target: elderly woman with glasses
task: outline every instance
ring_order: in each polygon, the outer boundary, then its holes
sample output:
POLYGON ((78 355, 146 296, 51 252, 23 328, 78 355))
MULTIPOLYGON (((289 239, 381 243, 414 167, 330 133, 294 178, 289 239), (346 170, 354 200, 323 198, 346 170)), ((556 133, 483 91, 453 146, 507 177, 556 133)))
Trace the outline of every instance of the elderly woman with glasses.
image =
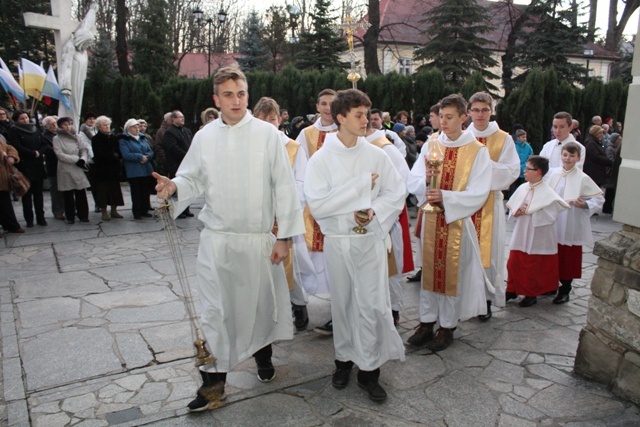
POLYGON ((135 220, 139 220, 145 217, 153 217, 147 212, 151 209, 150 200, 150 192, 153 168, 151 162, 154 154, 144 134, 140 132, 139 121, 136 119, 128 119, 124 126, 124 133, 118 137, 119 141, 120 149, 124 162, 127 179, 130 185, 132 205, 132 212, 135 220))

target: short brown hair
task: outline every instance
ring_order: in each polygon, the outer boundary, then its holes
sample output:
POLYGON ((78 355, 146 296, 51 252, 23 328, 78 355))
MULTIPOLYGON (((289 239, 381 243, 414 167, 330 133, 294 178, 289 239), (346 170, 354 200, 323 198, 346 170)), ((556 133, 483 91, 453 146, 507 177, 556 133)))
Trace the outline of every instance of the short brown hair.
POLYGON ((438 114, 442 104, 438 103, 430 107, 430 108, 429 112, 432 113, 438 114))
POLYGON ((539 170, 542 172, 542 176, 543 176, 548 172, 549 168, 549 160, 545 157, 544 157, 537 155, 531 155, 527 160, 527 162, 531 164, 534 168, 539 170))
POLYGON ((524 129, 518 129, 515 134, 517 136, 515 137, 520 137, 528 134, 527 133, 524 129))
POLYGON ((346 116, 351 109, 363 106, 368 108, 372 105, 368 96, 362 91, 355 89, 339 90, 331 103, 331 112, 333 120, 339 127, 339 122, 337 118, 338 115, 346 116))
POLYGON ((573 119, 571 115, 567 112, 559 112, 554 115, 554 119, 562 119, 566 120, 569 127, 571 127, 573 124, 573 119))
POLYGON ((463 96, 459 94, 451 94, 441 100, 440 105, 440 110, 448 107, 452 107, 456 109, 459 115, 466 115, 467 111, 467 103, 463 96))
POLYGON ((233 80, 236 81, 241 80, 246 83, 247 81, 245 74, 236 66, 221 67, 216 73, 213 80, 213 92, 217 95, 218 86, 224 83, 229 80, 233 80))
POLYGON ((253 114, 256 118, 260 115, 267 117, 272 114, 279 116, 280 112, 279 106, 276 101, 272 98, 268 97, 263 97, 258 100, 253 110, 253 114))
POLYGON ((477 92, 471 96, 468 102, 468 103, 470 107, 473 103, 478 102, 483 103, 489 105, 489 107, 493 108, 493 99, 490 94, 489 94, 485 92, 477 92))
POLYGON ((329 95, 336 96, 337 94, 335 90, 327 88, 327 89, 322 90, 318 95, 317 98, 316 103, 317 105, 320 101, 320 98, 324 96, 329 95))
POLYGON ((564 144, 561 151, 566 151, 570 153, 571 154, 577 154, 580 159, 580 157, 581 151, 579 146, 577 143, 573 142, 569 142, 565 144, 564 144))

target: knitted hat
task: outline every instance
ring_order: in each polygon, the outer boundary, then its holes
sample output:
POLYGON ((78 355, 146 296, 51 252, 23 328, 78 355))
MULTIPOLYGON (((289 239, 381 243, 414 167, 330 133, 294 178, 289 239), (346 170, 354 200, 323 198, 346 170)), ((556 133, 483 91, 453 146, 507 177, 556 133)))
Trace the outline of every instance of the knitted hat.
POLYGON ((400 123, 395 123, 392 129, 395 133, 399 134, 403 131, 404 131, 406 126, 404 124, 400 123))
POLYGON ((616 142, 617 144, 619 137, 620 139, 620 134, 618 133, 612 133, 609 140, 611 145, 616 145, 616 142))
POLYGON ((57 122, 58 127, 59 127, 63 126, 61 125, 68 122, 72 124, 73 126, 73 119, 69 117, 62 117, 58 119, 57 122))
POLYGON ((594 125, 589 129, 589 134, 593 136, 595 136, 599 133, 603 132, 602 126, 594 125))
POLYGON ((138 125, 139 123, 140 122, 136 119, 130 118, 132 119, 127 120, 123 128, 124 132, 128 132, 129 128, 135 125, 138 125))

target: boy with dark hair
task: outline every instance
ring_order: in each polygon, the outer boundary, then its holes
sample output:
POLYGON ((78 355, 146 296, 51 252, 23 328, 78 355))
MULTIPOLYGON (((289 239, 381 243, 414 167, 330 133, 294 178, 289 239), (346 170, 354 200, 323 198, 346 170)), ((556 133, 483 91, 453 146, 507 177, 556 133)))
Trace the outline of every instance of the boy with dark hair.
POLYGON ((364 93, 354 89, 339 91, 331 105, 332 115, 339 127, 338 133, 326 135, 323 149, 317 152, 309 161, 306 173, 304 190, 307 202, 325 237, 325 253, 331 286, 331 307, 334 324, 335 370, 331 381, 335 388, 347 387, 351 369, 355 363, 360 369, 357 377, 359 386, 365 389, 372 400, 379 401, 386 399, 388 393, 379 385, 380 366, 390 359, 404 360, 404 346, 393 323, 388 286, 387 253, 385 241, 403 206, 406 195, 405 185, 387 155, 364 138, 368 121, 367 114, 371 102, 364 93))
POLYGON ((461 95, 450 95, 442 100, 439 112, 441 132, 437 141, 429 141, 443 153, 443 162, 438 170, 426 161, 429 149, 424 147, 410 174, 407 183, 410 191, 420 199, 442 208, 440 212, 425 213, 421 224, 423 251, 422 288, 420 292, 420 324, 413 336, 408 339, 409 344, 418 347, 426 345, 433 351, 441 351, 452 344, 454 331, 459 321, 486 314, 485 285, 477 234, 471 218, 485 203, 491 187, 491 162, 487 148, 477 141, 471 132, 462 132, 462 125, 466 118, 467 106, 461 95), (439 178, 436 188, 430 188, 431 177, 437 174, 439 178), (437 321, 441 326, 433 333, 437 321))
POLYGON ((573 126, 573 120, 571 115, 566 112, 557 112, 554 116, 552 128, 555 139, 552 140, 545 143, 540 153, 540 156, 545 157, 549 160, 549 168, 552 169, 562 166, 561 155, 562 146, 569 142, 573 142, 578 144, 580 148, 580 160, 577 166, 581 169, 583 168, 585 156, 585 147, 577 141, 571 133, 573 126))
POLYGON ((558 256, 560 288, 556 297, 553 301, 554 304, 562 304, 568 302, 573 280, 581 277, 582 265, 582 246, 591 245, 593 241, 590 218, 593 214, 601 211, 604 201, 601 189, 589 176, 575 166, 580 159, 580 149, 578 144, 569 142, 562 147, 562 157, 563 167, 552 170, 545 179, 549 186, 569 204, 570 208, 561 212, 557 218, 556 225, 558 236, 558 256))
POLYGON ((529 158, 525 170, 525 178, 527 182, 521 185, 510 198, 507 204, 510 220, 515 220, 515 225, 510 245, 510 251, 507 267, 508 272, 506 300, 516 299, 519 294, 525 296, 519 303, 519 307, 528 307, 537 303, 537 296, 557 290, 558 284, 558 259, 557 234, 555 222, 560 212, 570 206, 542 180, 549 168, 548 158, 533 155, 529 158))

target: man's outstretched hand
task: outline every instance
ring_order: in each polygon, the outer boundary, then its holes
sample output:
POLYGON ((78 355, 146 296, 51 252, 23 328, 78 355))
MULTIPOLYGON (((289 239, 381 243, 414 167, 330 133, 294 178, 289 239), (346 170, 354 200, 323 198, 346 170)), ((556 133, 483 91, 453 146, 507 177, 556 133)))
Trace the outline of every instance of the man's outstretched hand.
POLYGON ((155 188, 158 197, 162 199, 167 200, 177 191, 176 185, 167 177, 159 174, 155 172, 152 172, 152 176, 157 180, 157 184, 155 188))

